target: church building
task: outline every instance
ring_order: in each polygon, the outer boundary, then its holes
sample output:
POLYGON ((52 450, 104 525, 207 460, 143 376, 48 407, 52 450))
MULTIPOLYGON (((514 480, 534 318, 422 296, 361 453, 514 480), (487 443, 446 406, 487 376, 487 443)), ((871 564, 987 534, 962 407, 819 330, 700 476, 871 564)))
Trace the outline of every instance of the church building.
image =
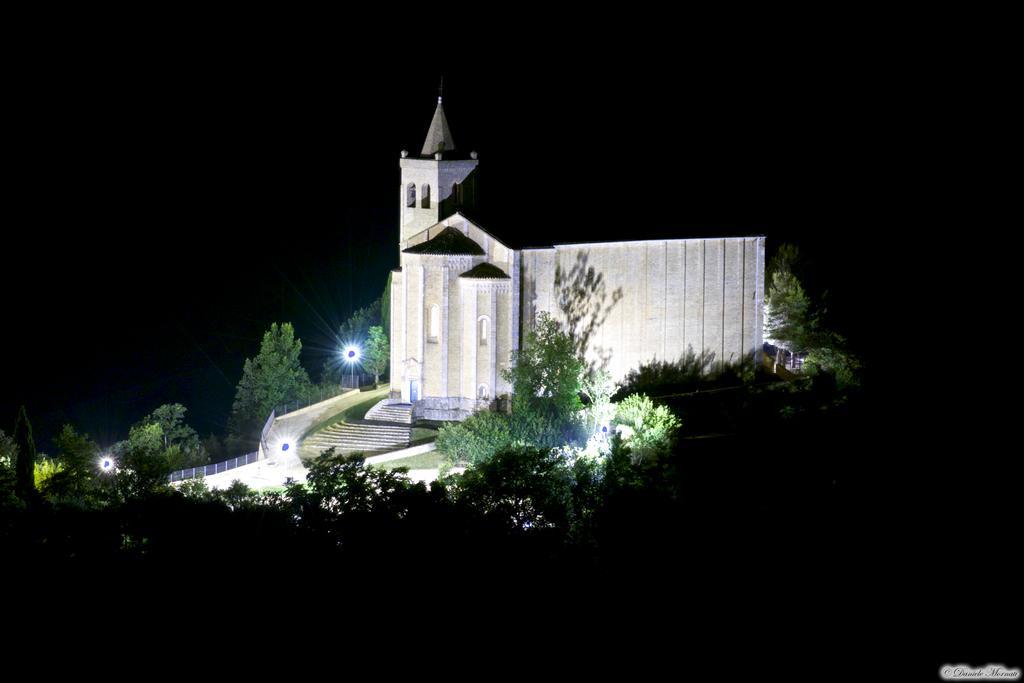
POLYGON ((580 341, 588 362, 606 369, 619 381, 631 370, 653 360, 675 361, 688 352, 708 354, 716 363, 761 362, 765 236, 555 244, 543 248, 513 249, 472 219, 478 194, 478 154, 458 155, 440 96, 419 157, 402 151, 400 197, 400 267, 391 274, 391 399, 413 404, 413 417, 437 420, 459 420, 479 410, 496 408, 512 389, 501 375, 539 314, 547 312, 580 341))

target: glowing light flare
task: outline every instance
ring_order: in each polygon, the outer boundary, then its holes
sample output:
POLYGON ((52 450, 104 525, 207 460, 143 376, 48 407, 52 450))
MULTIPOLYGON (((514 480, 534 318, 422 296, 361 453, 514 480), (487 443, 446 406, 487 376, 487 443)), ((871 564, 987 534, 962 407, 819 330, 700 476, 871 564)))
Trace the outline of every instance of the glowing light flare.
POLYGON ((347 363, 351 364, 359 362, 361 355, 361 349, 356 345, 348 345, 343 350, 343 360, 347 363))
POLYGON ((115 463, 113 459, 109 456, 103 456, 99 458, 99 459, 97 464, 101 472, 113 472, 115 463))
POLYGON ((266 445, 269 455, 280 454, 287 453, 294 450, 298 445, 299 439, 293 434, 281 434, 270 437, 266 445))

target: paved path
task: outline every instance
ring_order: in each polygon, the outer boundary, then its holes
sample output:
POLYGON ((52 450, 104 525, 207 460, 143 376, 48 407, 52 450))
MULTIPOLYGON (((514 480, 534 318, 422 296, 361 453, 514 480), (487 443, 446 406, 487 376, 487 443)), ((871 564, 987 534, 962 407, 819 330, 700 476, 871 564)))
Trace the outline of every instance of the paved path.
MULTIPOLYGON (((306 482, 306 469, 298 455, 300 441, 309 429, 357 404, 376 398, 383 399, 388 391, 387 387, 370 392, 352 391, 276 419, 267 436, 265 452, 261 444, 260 461, 217 474, 206 476, 204 480, 210 489, 225 489, 237 480, 254 489, 283 486, 289 478, 297 482, 306 482)), ((397 452, 367 458, 367 464, 408 457, 433 450, 435 445, 431 443, 397 452)), ((408 472, 408 476, 415 481, 431 482, 438 477, 438 469, 417 469, 408 472)), ((357 423, 374 423, 382 427, 400 427, 404 430, 409 430, 410 417, 399 416, 402 422, 362 420, 357 423)), ((374 415, 394 419, 397 415, 379 410, 385 406, 376 407, 379 411, 374 415)), ((409 443, 406 436, 404 443, 409 443)))
POLYGON ((205 481, 210 488, 226 489, 233 481, 238 480, 254 489, 282 486, 288 478, 303 483, 306 478, 306 470, 298 456, 299 441, 311 427, 359 403, 375 398, 382 398, 387 395, 388 387, 369 392, 351 391, 277 418, 268 432, 266 440, 267 449, 260 445, 260 461, 206 477, 205 481))

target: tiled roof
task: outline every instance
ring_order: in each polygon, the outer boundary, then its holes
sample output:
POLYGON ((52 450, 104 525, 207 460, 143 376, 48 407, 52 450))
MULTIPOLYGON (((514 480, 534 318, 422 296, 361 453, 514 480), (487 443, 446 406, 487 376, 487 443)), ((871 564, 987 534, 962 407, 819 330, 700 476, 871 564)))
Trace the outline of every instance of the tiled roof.
POLYGON ((508 275, 498 267, 489 263, 482 263, 463 273, 458 277, 463 278, 490 279, 509 279, 508 275))
POLYGON ((417 254, 450 255, 485 255, 483 248, 456 228, 452 227, 447 227, 431 239, 405 249, 402 253, 417 254))

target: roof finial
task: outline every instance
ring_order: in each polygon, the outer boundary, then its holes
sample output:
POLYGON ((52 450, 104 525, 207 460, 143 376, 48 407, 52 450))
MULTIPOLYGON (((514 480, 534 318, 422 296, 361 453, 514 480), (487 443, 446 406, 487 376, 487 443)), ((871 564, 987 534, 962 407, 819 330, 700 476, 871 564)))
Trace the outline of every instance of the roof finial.
POLYGON ((443 81, 443 74, 440 79, 440 83, 438 91, 438 101, 439 105, 442 101, 443 81))

